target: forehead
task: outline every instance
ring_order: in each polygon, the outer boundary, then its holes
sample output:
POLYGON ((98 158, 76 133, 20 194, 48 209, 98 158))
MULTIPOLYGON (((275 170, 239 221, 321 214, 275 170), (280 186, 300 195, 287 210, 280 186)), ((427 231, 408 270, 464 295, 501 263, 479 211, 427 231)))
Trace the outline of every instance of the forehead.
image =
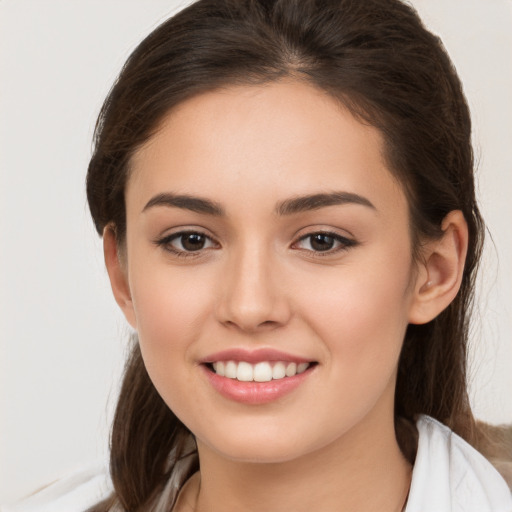
POLYGON ((361 123, 337 101, 325 93, 311 86, 297 82, 281 82, 257 86, 230 87, 199 95, 180 104, 167 115, 156 134, 134 154, 131 164, 132 174, 127 186, 127 201, 141 208, 144 201, 156 194, 168 191, 197 195, 198 189, 215 196, 215 200, 229 204, 255 205, 316 191, 341 190, 370 196, 378 209, 388 203, 403 203, 405 199, 401 189, 387 167, 383 152, 384 143, 380 132, 373 127, 361 123))

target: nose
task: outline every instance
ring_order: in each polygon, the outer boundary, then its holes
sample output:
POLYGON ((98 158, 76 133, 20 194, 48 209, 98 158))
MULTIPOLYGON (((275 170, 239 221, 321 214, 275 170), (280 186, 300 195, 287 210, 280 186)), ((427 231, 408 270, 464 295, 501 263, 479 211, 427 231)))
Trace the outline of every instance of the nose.
POLYGON ((226 326, 235 327, 243 331, 254 333, 274 329, 284 325, 288 322, 291 315, 290 304, 276 259, 267 249, 253 246, 242 249, 231 257, 226 263, 227 268, 222 278, 221 293, 218 298, 217 311, 218 320, 226 326))

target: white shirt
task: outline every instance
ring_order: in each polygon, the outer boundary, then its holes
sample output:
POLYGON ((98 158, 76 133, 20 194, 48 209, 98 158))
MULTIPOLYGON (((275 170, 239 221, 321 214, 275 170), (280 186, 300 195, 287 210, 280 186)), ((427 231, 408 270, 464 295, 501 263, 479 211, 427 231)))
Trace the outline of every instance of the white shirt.
POLYGON ((464 440, 438 421, 428 416, 421 416, 417 423, 419 435, 417 455, 412 475, 412 480, 406 512, 512 512, 512 494, 506 482, 488 460, 464 440))
MULTIPOLYGON (((420 416, 417 425, 419 436, 418 447, 406 512, 512 512, 512 494, 503 478, 483 456, 450 429, 429 416, 420 416)), ((76 472, 14 505, 0 508, 0 512, 83 512, 88 508, 109 496, 112 491, 112 485, 106 465, 100 465, 76 472)))

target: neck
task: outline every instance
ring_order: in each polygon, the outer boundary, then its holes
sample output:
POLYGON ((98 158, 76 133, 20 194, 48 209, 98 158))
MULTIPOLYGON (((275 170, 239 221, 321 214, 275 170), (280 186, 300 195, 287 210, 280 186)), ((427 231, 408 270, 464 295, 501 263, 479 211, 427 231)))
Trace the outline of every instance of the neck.
POLYGON ((273 511, 277 512, 293 510, 299 512, 363 511, 401 512, 410 486, 411 467, 401 453, 396 440, 392 418, 386 423, 387 427, 376 429, 370 418, 322 449, 304 455, 291 461, 276 463, 252 463, 236 461, 227 459, 198 442, 201 472, 192 479, 177 511, 192 510, 196 512, 222 512, 240 510, 251 512, 273 511))

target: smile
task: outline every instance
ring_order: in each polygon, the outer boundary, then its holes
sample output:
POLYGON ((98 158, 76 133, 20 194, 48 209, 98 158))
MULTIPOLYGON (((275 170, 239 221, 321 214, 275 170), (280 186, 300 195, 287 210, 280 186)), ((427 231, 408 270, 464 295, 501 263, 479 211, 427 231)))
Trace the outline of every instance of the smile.
POLYGON ((318 362, 270 348, 253 350, 239 349, 231 349, 211 354, 200 361, 204 376, 212 387, 225 398, 239 403, 251 405, 262 405, 276 401, 292 393, 315 374, 318 366, 318 362))
POLYGON ((211 364, 210 368, 219 376, 237 380, 243 382, 267 382, 291 377, 304 372, 311 366, 311 363, 305 362, 300 363, 281 361, 262 361, 254 364, 244 361, 237 362, 232 360, 227 361, 218 361, 211 364))

